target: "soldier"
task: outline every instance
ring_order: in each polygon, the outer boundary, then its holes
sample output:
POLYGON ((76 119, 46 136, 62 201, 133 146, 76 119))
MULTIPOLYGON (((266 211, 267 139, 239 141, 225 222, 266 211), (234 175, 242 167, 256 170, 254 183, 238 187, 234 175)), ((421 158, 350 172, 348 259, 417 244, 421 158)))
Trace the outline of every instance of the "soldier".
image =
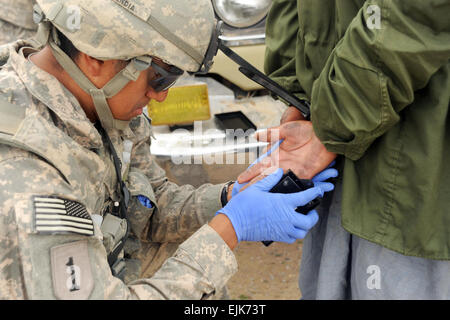
POLYGON ((36 31, 37 27, 33 20, 33 8, 34 0, 0 0, 0 6, 3 10, 0 10, 0 45, 12 42, 21 39, 27 39, 33 37, 36 31))
POLYGON ((39 26, 37 38, 44 46, 36 50, 25 41, 16 42, 0 55, 3 67, 0 73, 0 245, 0 299, 122 299, 129 298, 152 299, 197 299, 209 297, 221 288, 236 270, 236 263, 232 250, 239 241, 271 240, 289 242, 302 238, 318 219, 315 210, 306 215, 298 215, 294 209, 331 190, 334 185, 317 181, 315 187, 301 193, 285 195, 267 193, 283 174, 281 169, 247 190, 231 198, 230 184, 205 185, 197 189, 168 182, 164 172, 150 157, 151 125, 142 112, 150 99, 164 101, 168 89, 184 71, 194 72, 200 69, 214 29, 214 16, 210 1, 174 0, 159 3, 137 1, 83 0, 60 1, 54 0, 39 0, 35 10, 39 26), (123 280, 138 250, 140 239, 158 242, 179 242, 188 238, 151 278, 123 280))

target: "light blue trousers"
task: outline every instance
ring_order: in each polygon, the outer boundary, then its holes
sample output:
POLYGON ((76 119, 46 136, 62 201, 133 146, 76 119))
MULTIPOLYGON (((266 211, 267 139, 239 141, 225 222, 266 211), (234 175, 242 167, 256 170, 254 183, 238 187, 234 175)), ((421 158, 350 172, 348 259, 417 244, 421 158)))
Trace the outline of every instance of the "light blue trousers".
POLYGON ((302 299, 308 300, 313 299, 325 300, 346 299, 365 300, 380 299, 385 300, 450 299, 450 261, 441 261, 405 256, 353 235, 344 230, 341 225, 341 185, 338 181, 333 195, 324 199, 324 203, 318 210, 320 218, 319 222, 309 233, 303 243, 302 261, 300 268, 299 286, 302 294, 302 299))

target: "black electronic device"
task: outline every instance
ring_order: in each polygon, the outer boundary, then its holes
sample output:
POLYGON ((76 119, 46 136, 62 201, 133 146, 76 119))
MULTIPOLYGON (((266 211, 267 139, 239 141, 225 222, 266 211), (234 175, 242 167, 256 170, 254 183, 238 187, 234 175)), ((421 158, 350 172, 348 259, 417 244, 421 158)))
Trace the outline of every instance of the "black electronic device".
MULTIPOLYGON (((280 179, 280 181, 268 192, 275 193, 281 193, 286 194, 299 192, 304 191, 315 186, 312 180, 306 179, 300 179, 290 170, 280 179)), ((307 204, 303 206, 296 208, 296 212, 302 214, 306 214, 315 208, 320 204, 320 198, 315 198, 307 204)), ((261 241, 265 246, 269 246, 273 241, 261 241)))
POLYGON ((242 130, 246 132, 249 130, 255 130, 256 132, 257 127, 253 123, 245 114, 240 111, 230 112, 225 113, 215 114, 215 117, 218 122, 220 126, 223 130, 242 130))

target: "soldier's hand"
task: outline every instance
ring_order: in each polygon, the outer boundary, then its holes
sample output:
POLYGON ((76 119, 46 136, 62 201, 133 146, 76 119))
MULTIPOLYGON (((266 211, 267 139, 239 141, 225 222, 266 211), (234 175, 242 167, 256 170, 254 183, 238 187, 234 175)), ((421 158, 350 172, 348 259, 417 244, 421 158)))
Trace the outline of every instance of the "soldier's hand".
MULTIPOLYGON (((239 241, 260 241, 269 240, 292 243, 297 239, 301 239, 305 237, 307 232, 313 227, 318 220, 317 212, 313 210, 306 215, 298 214, 295 210, 298 206, 302 206, 306 204, 327 192, 331 191, 335 188, 333 184, 325 182, 318 183, 313 187, 304 191, 290 194, 270 193, 270 191, 280 180, 283 174, 283 170, 277 168, 275 172, 266 177, 261 181, 249 187, 247 191, 240 193, 235 197, 223 208, 218 211, 216 216, 226 215, 230 221, 237 237, 230 243, 235 246, 235 240, 239 241)), ((219 225, 210 224, 228 244, 226 239, 220 232, 221 230, 219 225)), ((229 232, 224 232, 225 236, 229 232)))
POLYGON ((243 184, 253 180, 255 181, 261 179, 260 175, 266 170, 271 167, 281 167, 285 172, 290 168, 300 179, 310 179, 323 170, 336 158, 336 154, 329 152, 313 132, 312 122, 301 120, 284 123, 278 127, 268 129, 265 135, 263 131, 256 136, 259 141, 265 141, 274 144, 277 140, 284 139, 283 143, 268 157, 248 169, 238 177, 238 183, 243 184))

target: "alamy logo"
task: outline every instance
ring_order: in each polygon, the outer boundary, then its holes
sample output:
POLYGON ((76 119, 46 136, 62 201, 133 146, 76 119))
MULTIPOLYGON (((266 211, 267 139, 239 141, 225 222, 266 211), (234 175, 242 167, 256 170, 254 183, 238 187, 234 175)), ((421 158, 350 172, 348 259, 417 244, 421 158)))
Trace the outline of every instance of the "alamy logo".
POLYGON ((371 290, 376 289, 381 289, 381 271, 379 266, 375 265, 370 265, 367 269, 367 274, 371 275, 367 279, 366 285, 367 283, 367 288, 371 290))
POLYGON ((372 30, 375 29, 381 29, 381 10, 379 6, 377 5, 370 5, 367 9, 367 13, 369 16, 366 21, 368 28, 372 30))
MULTIPOLYGON (((186 129, 181 128, 177 129, 172 132, 173 137, 177 137, 174 144, 174 148, 170 150, 172 163, 176 165, 187 164, 205 164, 209 165, 216 164, 235 164, 239 165, 251 163, 266 152, 267 143, 259 143, 254 135, 257 132, 253 129, 249 129, 245 131, 242 129, 226 129, 224 133, 217 133, 217 129, 208 129, 203 132, 203 126, 201 121, 195 121, 193 135, 186 129), (256 149, 255 152, 246 152, 251 149, 256 149)), ((279 152, 275 151, 268 157, 264 159, 266 167, 279 167, 279 152)), ((279 133, 276 129, 270 132, 270 141, 280 141, 279 133)), ((259 134, 264 136, 264 133, 259 134)))

